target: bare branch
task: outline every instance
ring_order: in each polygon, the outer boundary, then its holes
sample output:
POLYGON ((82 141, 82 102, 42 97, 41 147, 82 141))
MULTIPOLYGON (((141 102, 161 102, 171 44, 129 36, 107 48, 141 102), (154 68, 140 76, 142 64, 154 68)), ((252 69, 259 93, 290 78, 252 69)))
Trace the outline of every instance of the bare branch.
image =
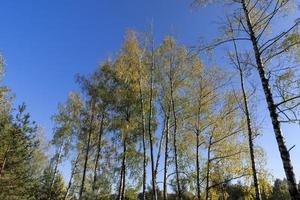
POLYGON ((277 107, 290 101, 300 98, 300 95, 293 97, 285 100, 281 102, 276 104, 276 108, 277 107))

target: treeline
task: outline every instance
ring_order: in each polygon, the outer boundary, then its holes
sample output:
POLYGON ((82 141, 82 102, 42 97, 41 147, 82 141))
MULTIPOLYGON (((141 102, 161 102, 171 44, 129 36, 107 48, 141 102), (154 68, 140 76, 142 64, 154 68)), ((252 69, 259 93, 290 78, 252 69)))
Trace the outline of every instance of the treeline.
MULTIPOLYGON (((298 123, 299 87, 298 64, 300 38, 297 30, 299 21, 290 21, 290 26, 285 29, 270 33, 271 28, 278 19, 288 16, 293 2, 286 0, 232 0, 228 6, 230 11, 225 18, 222 37, 208 44, 197 45, 192 49, 180 44, 171 36, 166 36, 161 43, 156 43, 152 32, 148 33, 138 33, 132 30, 128 31, 121 49, 111 58, 104 61, 91 74, 84 76, 78 75, 76 79, 80 87, 80 92, 71 92, 66 102, 59 104, 57 113, 53 117, 54 125, 50 159, 46 156, 50 150, 44 150, 37 125, 31 121, 22 104, 17 110, 12 107, 12 95, 6 87, 1 87, 0 101, 1 105, 0 122, 0 199, 78 200, 95 199, 144 199, 203 199, 207 200, 244 199, 271 200, 300 199, 299 190, 289 153, 294 147, 287 147, 280 127, 282 123, 298 123), (286 177, 283 181, 276 179, 272 186, 273 178, 265 167, 266 160, 263 148, 257 144, 262 132, 260 121, 263 112, 268 112, 270 117, 286 177), (206 52, 210 52, 213 57, 225 56, 227 61, 219 67, 210 63, 207 58, 206 52), (227 50, 224 55, 214 55, 213 50, 224 44, 227 50), (257 100, 257 95, 264 97, 266 105, 257 100), (67 162, 71 164, 70 168, 66 166, 67 162)), ((192 3, 196 7, 213 1, 198 0, 192 3)), ((3 61, 1 57, 1 72, 3 72, 3 61)))
MULTIPOLYGON (((71 155, 74 161, 67 193, 80 199, 85 198, 103 198, 107 195, 115 194, 116 199, 130 198, 135 200, 140 190, 145 199, 147 185, 151 188, 153 199, 158 197, 158 189, 162 189, 161 195, 166 200, 171 187, 180 199, 186 191, 194 191, 201 196, 214 198, 223 192, 222 185, 230 181, 242 178, 249 181, 252 173, 250 160, 245 116, 239 106, 242 99, 239 92, 226 88, 228 77, 217 67, 207 68, 201 63, 197 55, 190 52, 183 46, 176 44, 175 40, 168 36, 157 48, 153 48, 153 40, 146 38, 145 46, 141 45, 135 32, 129 30, 122 48, 114 60, 105 61, 92 75, 77 78, 82 90, 81 94, 71 93, 66 103, 60 105, 59 111, 54 117, 56 124, 53 142, 57 152, 52 160, 53 177, 57 174, 57 166, 71 155)), ((257 162, 263 164, 263 154, 257 146, 257 162)), ((260 178, 267 178, 267 173, 262 169, 257 169, 261 175, 260 178)))

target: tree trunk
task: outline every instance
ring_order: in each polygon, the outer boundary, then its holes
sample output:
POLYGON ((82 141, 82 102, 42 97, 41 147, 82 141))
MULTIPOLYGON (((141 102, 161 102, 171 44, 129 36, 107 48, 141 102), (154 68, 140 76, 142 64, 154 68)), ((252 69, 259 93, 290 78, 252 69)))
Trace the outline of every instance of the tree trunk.
POLYGON ((163 125, 164 123, 160 139, 158 150, 156 161, 155 166, 155 174, 157 174, 159 165, 159 161, 160 159, 161 153, 163 142, 165 135, 166 123, 165 119, 167 118, 165 117, 164 121, 163 125))
POLYGON ((166 200, 167 200, 167 179, 168 163, 168 156, 169 146, 168 148, 169 142, 169 117, 170 111, 170 107, 168 104, 168 110, 166 116, 166 124, 165 141, 165 149, 164 166, 164 171, 163 188, 163 199, 166 200))
MULTIPOLYGON (((151 128, 152 124, 152 109, 153 91, 153 81, 154 55, 153 55, 152 56, 152 63, 150 73, 150 89, 149 106, 149 113, 148 126, 148 130, 150 146, 150 157, 151 161, 152 179, 152 183, 153 199, 156 200, 157 200, 156 182, 155 165, 154 161, 153 144, 153 137, 151 128)), ((153 51, 152 53, 153 54, 153 51)))
POLYGON ((73 168, 71 174, 68 184, 65 194, 63 199, 66 200, 68 196, 69 192, 70 189, 72 185, 72 181, 76 171, 78 162, 79 160, 79 155, 78 153, 76 160, 75 160, 73 168))
POLYGON ((1 163, 0 173, 0 177, 3 176, 4 169, 7 161, 8 151, 9 153, 9 146, 6 151, 5 152, 5 153, 2 164, 1 163))
POLYGON ((196 146, 197 144, 196 149, 196 162, 197 178, 197 194, 198 200, 201 200, 201 196, 200 181, 200 171, 199 156, 199 151, 200 143, 199 132, 197 129, 197 142, 196 146))
POLYGON ((242 0, 242 7, 246 18, 247 24, 248 29, 252 43, 253 49, 255 56, 257 67, 260 79, 261 79, 262 87, 264 91, 268 108, 272 122, 273 128, 277 142, 282 161, 283 162, 283 166, 286 176, 288 182, 289 190, 292 200, 300 200, 300 194, 297 189, 297 185, 293 168, 292 163, 291 165, 290 155, 285 143, 280 127, 280 123, 278 118, 278 114, 276 110, 276 105, 273 98, 269 83, 269 81, 266 76, 258 45, 258 43, 249 14, 246 4, 245 0, 242 0))
POLYGON ((174 150, 175 166, 176 177, 177 191, 177 195, 179 200, 183 199, 182 198, 180 183, 179 171, 178 166, 178 162, 177 145, 177 119, 175 107, 175 103, 173 95, 173 84, 171 80, 171 94, 172 112, 174 120, 173 138, 173 146, 174 150))
POLYGON ((126 139, 124 139, 123 148, 123 154, 122 169, 123 173, 121 174, 123 174, 122 185, 121 196, 121 200, 124 200, 125 199, 125 195, 126 179, 126 151, 127 153, 126 139))
POLYGON ((96 188, 97 176, 97 172, 99 164, 99 161, 101 152, 102 144, 101 146, 103 131, 104 115, 104 113, 102 113, 101 118, 100 124, 100 128, 98 137, 97 146, 96 159, 95 157, 94 173, 93 178, 92 191, 94 192, 96 188))
POLYGON ((0 178, 2 176, 5 166, 7 158, 7 154, 6 156, 5 154, 3 162, 1 166, 0 173, 0 178))
POLYGON ((247 124, 248 135, 249 145, 249 149, 251 162, 253 179, 254 183, 255 191, 255 198, 256 200, 260 200, 261 198, 260 194, 258 181, 256 168, 255 163, 254 147, 253 142, 253 134, 251 124, 250 114, 249 112, 247 96, 246 95, 244 85, 243 74, 241 70, 240 72, 240 78, 242 91, 244 103, 245 112, 247 124))
POLYGON ((246 117, 247 127, 248 137, 248 141, 250 157, 251 163, 253 180, 255 189, 255 199, 257 200, 261 200, 261 198, 258 181, 256 168, 255 163, 254 147, 253 140, 253 133, 252 131, 250 113, 248 105, 248 100, 244 84, 244 75, 242 67, 240 63, 240 61, 237 46, 235 41, 233 41, 235 52, 236 57, 237 61, 237 67, 239 72, 240 78, 240 83, 242 91, 243 100, 244 108, 244 113, 246 117))
POLYGON ((118 193, 117 200, 121 200, 122 187, 123 181, 123 161, 124 157, 123 156, 122 163, 120 177, 120 179, 118 193))
POLYGON ((89 131, 87 140, 86 149, 84 162, 83 173, 81 183, 79 194, 79 200, 81 200, 84 190, 85 179, 87 167, 87 165, 89 157, 89 153, 90 147, 91 137, 93 130, 92 125, 93 127, 94 115, 95 103, 93 99, 91 102, 91 114, 90 121, 89 126, 90 124, 89 131))
MULTIPOLYGON (((200 163, 199 159, 200 143, 200 122, 201 104, 201 98, 199 98, 198 101, 197 119, 197 124, 196 137, 196 161, 197 179, 197 196, 198 200, 201 200, 201 196, 200 179, 200 163)), ((201 85, 200 87, 200 92, 201 90, 201 85)))
POLYGON ((145 194, 146 188, 146 171, 147 163, 146 146, 145 137, 146 127, 145 116, 144 101, 144 97, 141 84, 141 80, 139 81, 140 97, 141 110, 142 126, 142 136, 143 154, 143 178, 142 195, 142 199, 145 200, 146 200, 146 192, 145 194))
POLYGON ((212 136, 210 136, 208 147, 207 156, 207 162, 206 177, 206 200, 209 200, 209 188, 210 190, 209 186, 210 172, 210 167, 211 157, 210 159, 211 150, 212 136))
POLYGON ((57 159, 55 160, 55 164, 52 178, 50 184, 49 189, 48 193, 49 191, 48 199, 51 200, 52 198, 52 188, 55 181, 57 171, 58 165, 60 161, 61 156, 63 147, 64 146, 64 142, 63 142, 60 147, 57 155, 57 159))

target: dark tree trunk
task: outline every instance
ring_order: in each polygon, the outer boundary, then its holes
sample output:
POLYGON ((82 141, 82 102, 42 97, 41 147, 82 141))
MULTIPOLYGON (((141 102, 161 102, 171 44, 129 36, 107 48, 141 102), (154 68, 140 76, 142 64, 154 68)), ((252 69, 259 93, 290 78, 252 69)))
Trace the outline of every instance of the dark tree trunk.
POLYGON ((79 200, 81 200, 84 190, 85 179, 86 175, 87 165, 89 157, 89 153, 90 147, 91 137, 93 130, 92 126, 93 126, 94 117, 95 103, 93 99, 91 102, 91 115, 89 125, 90 125, 88 135, 86 147, 86 150, 84 160, 83 173, 81 183, 79 194, 79 200))
POLYGON ((99 161, 101 152, 102 144, 101 146, 103 131, 104 115, 104 113, 102 113, 101 118, 100 124, 100 128, 98 137, 97 146, 97 150, 95 160, 94 170, 93 181, 92 189, 93 191, 94 192, 96 188, 97 178, 97 173, 99 165, 99 161))
POLYGON ((59 164, 62 153, 63 147, 64 145, 64 141, 59 148, 59 150, 57 154, 57 158, 55 160, 55 164, 53 173, 49 188, 49 189, 48 193, 49 191, 48 199, 51 200, 52 198, 52 188, 55 181, 57 171, 58 165, 59 164))
POLYGON ((260 193, 258 180, 257 176, 257 172, 255 164, 254 146, 253 141, 253 130, 252 132, 250 113, 248 105, 248 100, 244 84, 244 73, 241 64, 238 52, 237 46, 235 41, 233 41, 236 57, 237 63, 237 67, 239 72, 240 78, 240 82, 242 93, 243 98, 244 110, 243 110, 246 117, 247 127, 248 137, 248 141, 250 157, 251 163, 253 180, 255 189, 255 199, 257 200, 261 200, 261 196, 260 193))
POLYGON ((211 152, 212 136, 211 136, 209 140, 207 155, 207 162, 206 177, 206 200, 209 200, 209 192, 210 186, 209 188, 210 178, 210 167, 211 157, 210 159, 211 152))
POLYGON ((173 95, 173 84, 171 80, 171 94, 172 112, 174 121, 173 138, 173 146, 174 150, 175 166, 176 179, 177 191, 177 196, 179 200, 183 199, 182 198, 180 183, 179 171, 178 166, 178 161, 177 144, 177 119, 175 107, 175 103, 173 95))
POLYGON ((145 136, 145 132, 143 132, 143 185, 142 192, 143 200, 146 200, 146 174, 147 160, 146 151, 145 136))
POLYGON ((73 166, 73 167, 70 178, 68 184, 65 194, 63 199, 66 200, 68 196, 70 188, 71 188, 73 179, 74 176, 77 168, 77 166, 79 159, 79 154, 78 154, 73 166))
POLYGON ((168 156, 169 146, 168 148, 169 142, 169 117, 170 111, 170 107, 168 104, 168 110, 166 116, 166 123, 165 140, 165 149, 164 164, 164 168, 163 189, 163 199, 166 200, 167 200, 167 179, 168 163, 168 156))
POLYGON ((163 142, 165 136, 166 124, 166 118, 165 116, 164 123, 160 139, 159 144, 159 145, 156 161, 155 170, 155 174, 157 174, 159 165, 159 161, 160 159, 161 153, 163 142))
POLYGON ((157 200, 156 180, 154 157, 153 148, 153 141, 152 128, 151 130, 152 124, 152 112, 153 90, 153 81, 154 55, 152 55, 152 63, 150 71, 150 88, 149 107, 149 113, 148 126, 148 130, 150 146, 150 158, 151 162, 152 178, 152 183, 153 199, 156 200, 157 200))
POLYGON ((197 137, 196 152, 196 162, 197 178, 197 194, 198 200, 201 200, 201 196, 200 181, 200 168, 199 155, 200 141, 199 130, 197 130, 197 137))
POLYGON ((256 200, 260 200, 261 198, 260 194, 258 181, 256 168, 255 163, 254 147, 253 142, 253 134, 251 124, 250 114, 249 112, 247 96, 246 95, 244 85, 243 74, 240 70, 241 84, 241 86, 243 95, 244 105, 246 118, 247 124, 248 135, 249 145, 249 149, 251 162, 253 179, 254 183, 255 191, 255 196, 256 200))
MULTIPOLYGON (((199 159, 200 143, 200 122, 201 104, 201 99, 202 98, 198 99, 198 104, 197 117, 197 121, 196 140, 196 161, 197 179, 197 196, 198 200, 201 200, 201 196, 200 179, 200 163, 199 159)), ((201 90, 201 85, 200 87, 200 92, 201 90)))
POLYGON ((142 195, 142 199, 145 200, 146 200, 146 192, 145 194, 146 188, 146 169, 147 165, 146 144, 145 140, 146 138, 145 133, 146 135, 146 127, 145 116, 144 101, 144 97, 142 89, 141 80, 139 80, 140 103, 141 109, 142 132, 142 136, 143 154, 143 178, 142 195))
POLYGON ((123 183, 123 161, 124 157, 123 156, 121 170, 120 175, 120 179, 118 193, 117 200, 121 200, 122 187, 123 183))
POLYGON ((126 179, 126 151, 127 153, 126 139, 124 139, 123 148, 123 155, 122 168, 123 176, 122 181, 121 200, 124 200, 125 199, 125 195, 126 179))
POLYGON ((292 163, 291 165, 290 155, 285 143, 280 127, 280 123, 278 118, 278 114, 276 110, 276 105, 273 98, 269 83, 269 81, 266 77, 266 75, 261 57, 261 54, 258 45, 258 43, 249 14, 245 0, 241 0, 242 8, 244 12, 246 18, 247 24, 248 29, 252 43, 253 49, 255 56, 257 68, 262 85, 265 95, 268 108, 272 122, 273 128, 281 157, 283 163, 283 167, 285 172, 288 183, 289 188, 289 192, 293 200, 300 200, 300 194, 297 189, 297 185, 293 168, 292 163))

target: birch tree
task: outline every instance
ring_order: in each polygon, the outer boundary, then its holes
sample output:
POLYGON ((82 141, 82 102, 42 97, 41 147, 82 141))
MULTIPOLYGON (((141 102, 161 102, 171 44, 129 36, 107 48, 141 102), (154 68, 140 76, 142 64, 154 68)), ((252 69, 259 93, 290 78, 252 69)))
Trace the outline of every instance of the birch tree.
MULTIPOLYGON (((300 199, 300 195, 297 189, 295 175, 291 161, 289 150, 285 143, 280 124, 279 116, 280 112, 280 105, 296 98, 295 96, 280 102, 276 102, 277 98, 274 97, 271 82, 272 69, 273 71, 276 67, 279 61, 279 57, 290 54, 290 51, 299 44, 299 40, 297 39, 292 40, 288 45, 284 45, 287 37, 288 39, 296 30, 299 24, 299 20, 294 20, 289 27, 284 30, 280 29, 279 33, 270 34, 268 33, 277 20, 282 19, 283 15, 287 14, 288 7, 292 6, 293 1, 271 0, 267 1, 245 0, 237 1, 234 0, 230 1, 225 1, 225 5, 228 2, 232 5, 232 11, 229 16, 235 23, 234 29, 237 30, 239 34, 235 35, 234 38, 223 38, 215 43, 210 47, 214 47, 232 40, 239 42, 244 41, 248 41, 252 48, 252 56, 253 64, 258 74, 266 101, 278 147, 289 187, 289 191, 292 199, 300 199)), ((193 2, 196 4, 210 3, 215 1, 198 0, 193 2)))

